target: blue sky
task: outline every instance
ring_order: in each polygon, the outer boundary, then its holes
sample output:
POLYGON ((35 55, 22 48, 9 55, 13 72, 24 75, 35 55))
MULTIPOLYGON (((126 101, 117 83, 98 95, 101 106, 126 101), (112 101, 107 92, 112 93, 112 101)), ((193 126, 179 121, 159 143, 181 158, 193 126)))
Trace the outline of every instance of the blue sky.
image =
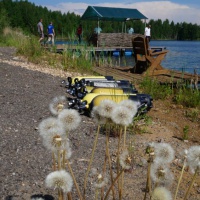
POLYGON ((179 22, 196 23, 200 26, 200 0, 173 0, 169 1, 165 0, 161 1, 155 0, 102 0, 47 0, 27 0, 30 2, 35 3, 35 5, 45 6, 52 11, 57 10, 61 11, 62 13, 73 12, 77 14, 82 15, 87 7, 87 6, 91 5, 96 6, 115 7, 128 8, 136 8, 149 19, 153 19, 155 20, 159 19, 163 20, 168 19, 175 22, 175 23, 179 22))

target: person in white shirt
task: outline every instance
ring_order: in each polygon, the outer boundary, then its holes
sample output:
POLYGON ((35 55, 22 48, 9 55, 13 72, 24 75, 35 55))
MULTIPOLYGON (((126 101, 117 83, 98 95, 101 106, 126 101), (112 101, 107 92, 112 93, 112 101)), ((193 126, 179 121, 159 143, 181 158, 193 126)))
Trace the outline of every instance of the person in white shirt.
POLYGON ((144 34, 148 42, 150 42, 151 36, 151 25, 147 25, 145 29, 145 34, 144 34))
POLYGON ((94 33, 99 34, 101 33, 102 29, 100 27, 96 27, 94 30, 94 33))
POLYGON ((134 29, 133 28, 129 26, 128 28, 128 32, 129 34, 133 34, 134 33, 134 29))

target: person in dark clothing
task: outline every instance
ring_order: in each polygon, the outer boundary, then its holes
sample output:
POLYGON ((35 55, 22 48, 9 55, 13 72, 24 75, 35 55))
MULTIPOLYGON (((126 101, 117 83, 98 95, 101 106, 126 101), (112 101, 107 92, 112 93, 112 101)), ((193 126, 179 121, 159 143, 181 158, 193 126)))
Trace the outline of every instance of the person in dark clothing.
POLYGON ((81 43, 82 35, 82 26, 81 23, 77 29, 77 34, 79 41, 79 45, 81 43))

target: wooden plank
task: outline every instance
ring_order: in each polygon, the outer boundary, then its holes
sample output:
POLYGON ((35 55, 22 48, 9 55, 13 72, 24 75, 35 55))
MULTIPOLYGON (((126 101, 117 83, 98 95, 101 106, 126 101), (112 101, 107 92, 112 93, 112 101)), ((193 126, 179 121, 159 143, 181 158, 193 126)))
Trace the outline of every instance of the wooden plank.
POLYGON ((152 76, 161 75, 170 75, 170 71, 166 69, 158 69, 160 70, 156 70, 150 71, 150 74, 148 70, 145 74, 152 76))
MULTIPOLYGON (((93 70, 101 75, 108 76, 112 76, 117 80, 122 80, 122 79, 130 81, 134 83, 134 82, 138 82, 142 81, 145 77, 144 75, 140 74, 134 74, 134 73, 121 70, 123 67, 102 67, 94 67, 93 70)), ((154 79, 160 82, 161 83, 172 83, 176 84, 178 82, 187 80, 184 77, 180 76, 179 71, 177 74, 176 71, 170 70, 169 70, 163 75, 164 74, 155 75, 153 74, 150 78, 154 79)), ((191 74, 190 74, 191 76, 189 77, 195 77, 191 74)), ((129 69, 131 70, 130 66, 129 69)), ((150 76, 146 75, 147 76, 149 77, 150 76)), ((128 71, 128 68, 127 69, 128 71)))
POLYGON ((165 54, 160 54, 160 55, 156 57, 152 63, 151 63, 149 68, 148 71, 151 72, 152 72, 156 69, 157 69, 158 66, 164 58, 165 56, 165 54))

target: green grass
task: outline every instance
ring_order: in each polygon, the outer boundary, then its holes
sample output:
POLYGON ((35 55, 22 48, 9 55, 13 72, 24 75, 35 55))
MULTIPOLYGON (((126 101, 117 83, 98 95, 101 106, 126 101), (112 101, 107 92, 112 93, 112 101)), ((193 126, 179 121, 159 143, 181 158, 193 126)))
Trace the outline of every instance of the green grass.
POLYGON ((145 77, 141 83, 140 84, 140 89, 145 93, 150 94, 153 98, 154 99, 156 100, 161 99, 165 99, 169 97, 173 94, 173 90, 170 86, 166 85, 161 85, 159 82, 148 77, 145 77))
POLYGON ((180 88, 176 93, 173 98, 173 99, 175 103, 183 105, 187 107, 193 108, 197 107, 200 108, 200 91, 198 90, 193 90, 186 88, 180 88))
POLYGON ((189 88, 189 85, 185 84, 177 84, 176 87, 173 86, 169 84, 163 85, 162 86, 159 82, 148 77, 145 77, 141 83, 140 84, 140 88, 143 92, 144 93, 150 94, 153 98, 155 100, 161 99, 159 100, 171 99, 171 102, 174 103, 181 105, 185 107, 191 108, 195 108, 198 110, 200 110, 200 100, 199 102, 200 96, 200 91, 189 88))
POLYGON ((189 126, 187 125, 185 125, 183 129, 183 140, 188 140, 189 136, 189 126))

